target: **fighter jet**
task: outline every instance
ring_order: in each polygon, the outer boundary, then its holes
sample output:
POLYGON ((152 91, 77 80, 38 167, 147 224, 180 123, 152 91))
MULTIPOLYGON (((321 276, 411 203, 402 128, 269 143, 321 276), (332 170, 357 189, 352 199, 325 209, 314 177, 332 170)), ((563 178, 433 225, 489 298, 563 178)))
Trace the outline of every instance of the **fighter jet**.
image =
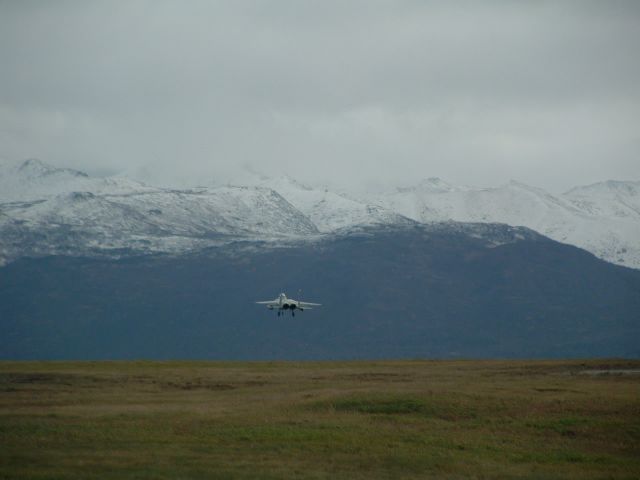
POLYGON ((275 300, 265 301, 259 301, 255 303, 266 305, 269 310, 277 309, 277 316, 284 315, 287 310, 291 312, 292 316, 295 316, 295 310, 299 310, 302 311, 311 309, 312 307, 321 306, 321 304, 316 303, 304 302, 288 298, 285 293, 281 293, 275 300))

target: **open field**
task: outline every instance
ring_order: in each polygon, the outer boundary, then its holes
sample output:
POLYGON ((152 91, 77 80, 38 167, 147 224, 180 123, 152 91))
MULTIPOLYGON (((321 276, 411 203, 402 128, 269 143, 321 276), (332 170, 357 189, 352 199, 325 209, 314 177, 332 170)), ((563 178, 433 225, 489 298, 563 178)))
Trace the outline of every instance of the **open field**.
POLYGON ((593 360, 585 361, 407 361, 293 363, 167 362, 0 362, 0 478, 55 479, 99 479, 300 478, 317 479, 426 478, 640 478, 640 361, 593 360))

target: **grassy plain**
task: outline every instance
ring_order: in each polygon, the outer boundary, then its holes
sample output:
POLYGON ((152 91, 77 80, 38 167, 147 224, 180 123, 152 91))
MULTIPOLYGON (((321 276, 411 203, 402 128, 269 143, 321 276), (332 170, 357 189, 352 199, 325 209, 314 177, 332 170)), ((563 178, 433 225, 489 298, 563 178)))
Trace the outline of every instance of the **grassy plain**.
POLYGON ((586 361, 425 361, 229 363, 225 362, 0 362, 0 478, 41 479, 250 479, 499 478, 559 479, 564 478, 640 478, 640 361, 592 360, 586 361))

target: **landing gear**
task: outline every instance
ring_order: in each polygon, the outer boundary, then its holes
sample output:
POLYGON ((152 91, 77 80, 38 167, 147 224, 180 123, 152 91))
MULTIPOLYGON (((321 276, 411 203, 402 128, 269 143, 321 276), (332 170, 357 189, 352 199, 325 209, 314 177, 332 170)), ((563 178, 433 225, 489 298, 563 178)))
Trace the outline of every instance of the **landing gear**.
POLYGON ((284 305, 277 309, 277 315, 278 317, 283 316, 285 316, 287 311, 291 312, 292 317, 295 317, 295 308, 299 308, 294 305, 291 306, 287 304, 284 304, 284 305))

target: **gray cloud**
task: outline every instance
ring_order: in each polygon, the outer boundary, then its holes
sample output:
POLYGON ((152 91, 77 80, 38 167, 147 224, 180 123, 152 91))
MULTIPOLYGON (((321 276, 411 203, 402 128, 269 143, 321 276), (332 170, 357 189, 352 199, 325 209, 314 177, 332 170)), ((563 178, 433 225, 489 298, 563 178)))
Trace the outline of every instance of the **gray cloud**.
POLYGON ((454 182, 493 185, 512 178, 556 190, 609 178, 640 179, 640 64, 636 51, 640 41, 640 8, 636 2, 476 2, 360 1, 106 2, 0 2, 0 156, 11 159, 34 157, 91 171, 145 168, 160 177, 193 179, 230 175, 240 164, 271 172, 285 171, 301 178, 353 184, 407 182, 426 176, 441 176, 454 182))

